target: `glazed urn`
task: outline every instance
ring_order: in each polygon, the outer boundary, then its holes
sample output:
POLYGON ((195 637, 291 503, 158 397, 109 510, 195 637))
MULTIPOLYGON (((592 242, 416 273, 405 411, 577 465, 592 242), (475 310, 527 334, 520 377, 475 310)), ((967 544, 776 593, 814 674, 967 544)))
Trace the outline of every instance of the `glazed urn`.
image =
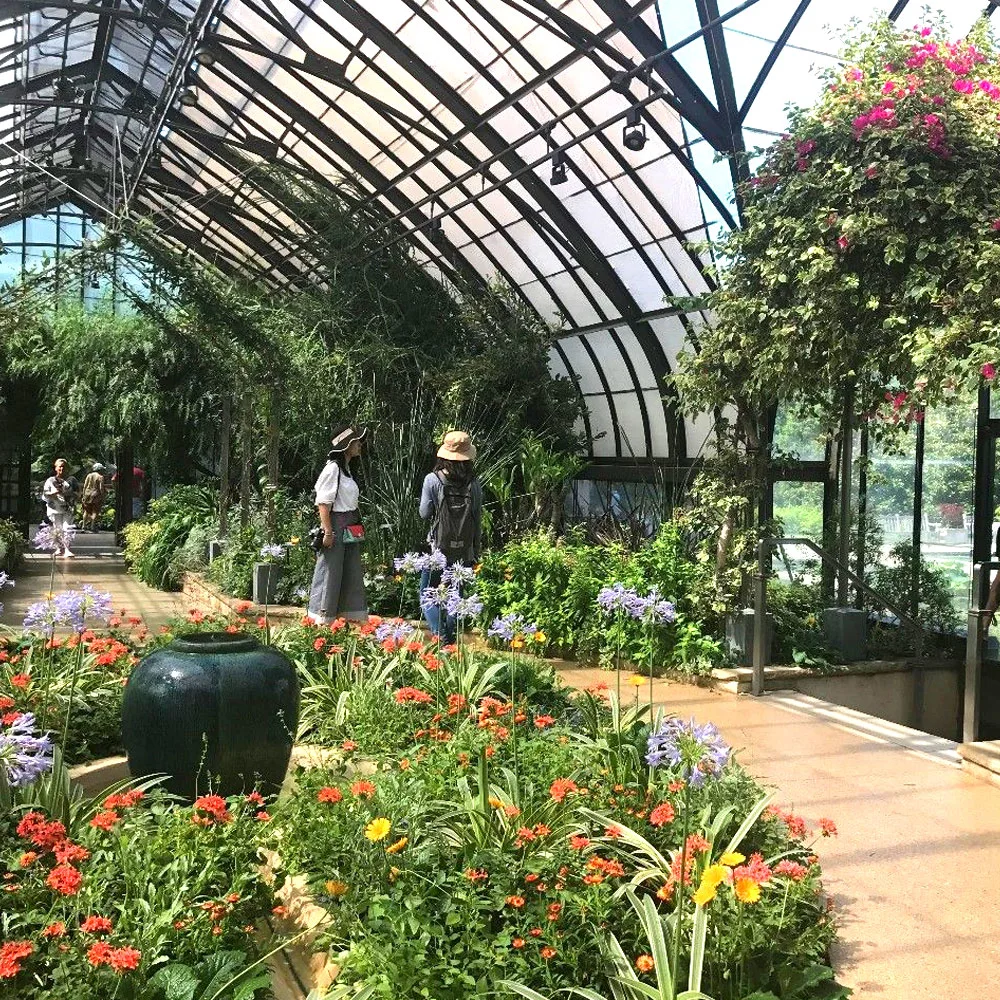
POLYGON ((185 635, 146 656, 131 674, 123 696, 122 732, 131 774, 136 777, 157 774, 168 775, 164 785, 170 791, 189 799, 209 791, 227 796, 259 788, 263 793, 276 792, 285 777, 298 721, 299 685, 294 666, 284 654, 245 633, 210 632, 185 635))

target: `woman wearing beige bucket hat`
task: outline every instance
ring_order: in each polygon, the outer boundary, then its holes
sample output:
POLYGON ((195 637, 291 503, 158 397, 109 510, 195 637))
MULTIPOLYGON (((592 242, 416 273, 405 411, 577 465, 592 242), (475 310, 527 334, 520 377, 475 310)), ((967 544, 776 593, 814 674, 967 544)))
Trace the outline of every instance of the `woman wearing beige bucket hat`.
MULTIPOLYGON (((421 593, 439 584, 443 567, 461 563, 471 567, 479 560, 481 548, 482 506, 482 487, 475 475, 474 464, 476 449, 468 432, 453 430, 446 434, 438 450, 434 469, 424 480, 420 502, 420 516, 431 522, 428 540, 433 553, 440 553, 440 568, 426 567, 422 572, 421 593)), ((441 606, 424 607, 424 615, 431 632, 447 644, 456 640, 457 619, 442 612, 441 606)))

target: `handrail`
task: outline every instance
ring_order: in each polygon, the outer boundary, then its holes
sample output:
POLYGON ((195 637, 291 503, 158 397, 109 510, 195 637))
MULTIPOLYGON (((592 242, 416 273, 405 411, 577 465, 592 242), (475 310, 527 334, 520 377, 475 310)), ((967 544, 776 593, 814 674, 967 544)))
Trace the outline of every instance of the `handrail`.
POLYGON ((962 727, 963 731, 963 742, 975 742, 978 738, 980 713, 983 648, 986 639, 984 625, 986 612, 981 608, 985 592, 983 572, 1000 568, 1000 560, 991 560, 976 564, 973 569, 971 601, 967 619, 968 625, 966 645, 965 680, 962 727))
POLYGON ((865 583, 863 579, 809 538, 764 538, 758 544, 758 570, 755 576, 754 633, 751 693, 756 696, 764 693, 764 666, 767 658, 765 637, 765 617, 767 608, 766 583, 768 572, 768 556, 771 549, 787 545, 798 545, 807 547, 851 582, 863 593, 875 600, 897 617, 900 622, 912 628, 916 635, 916 655, 921 656, 925 630, 920 623, 887 600, 879 593, 865 583))

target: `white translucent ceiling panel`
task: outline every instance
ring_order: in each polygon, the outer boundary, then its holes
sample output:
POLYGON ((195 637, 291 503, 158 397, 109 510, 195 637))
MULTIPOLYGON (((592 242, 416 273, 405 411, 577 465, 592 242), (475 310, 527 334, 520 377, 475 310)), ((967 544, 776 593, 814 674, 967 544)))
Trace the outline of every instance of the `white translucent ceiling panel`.
POLYGON ((685 417, 688 457, 693 458, 705 457, 712 452, 712 435, 715 422, 715 415, 708 412, 685 417))
POLYGON ((577 281, 589 290, 591 296, 596 303, 596 308, 602 312, 601 320, 612 318, 620 315, 621 310, 614 305, 604 290, 590 274, 582 268, 575 268, 572 273, 577 281))
POLYGON ((586 397, 592 437, 591 445, 593 457, 604 457, 608 458, 616 456, 616 440, 609 402, 604 395, 586 397))
POLYGON ((650 321, 650 325, 660 342, 672 371, 676 370, 676 360, 678 352, 685 348, 690 349, 690 345, 686 344, 686 330, 680 318, 676 316, 671 316, 650 321))
MULTIPOLYGON (((615 271, 624 283, 636 303, 642 311, 652 311, 664 308, 666 304, 664 291, 651 271, 650 267, 635 250, 629 250, 615 256, 611 261, 615 271)), ((669 271, 669 264, 662 253, 654 247, 648 248, 647 253, 653 256, 652 264, 654 268, 660 263, 662 273, 669 271)))
POLYGON ((538 280, 521 285, 521 290, 527 300, 531 303, 535 310, 544 321, 553 324, 559 324, 564 321, 564 317, 559 307, 547 289, 538 280))
POLYGON ((625 361, 612 333, 606 330, 583 335, 580 339, 585 339, 598 360, 610 392, 632 392, 636 388, 626 365, 625 361))
POLYGON ((614 398, 618 429, 621 441, 621 456, 626 457, 643 457, 647 455, 646 432, 645 425, 638 401, 634 394, 619 395, 614 398))
MULTIPOLYGON (((607 207, 601 204, 591 191, 584 190, 575 194, 568 200, 567 204, 575 220, 585 228, 605 256, 624 250, 631 245, 624 228, 630 222, 627 218, 623 220, 610 213, 607 207)), ((611 192, 606 186, 598 189, 603 196, 611 192)))
POLYGON ((565 272, 548 276, 548 282, 563 305, 566 313, 566 320, 570 328, 595 324, 609 318, 608 314, 602 315, 594 305, 574 273, 565 272))
POLYGON ((632 330, 627 327, 618 326, 615 330, 622 345, 632 364, 640 389, 656 388, 656 380, 645 353, 632 330))
MULTIPOLYGON (((512 245, 510 240, 507 236, 495 233, 482 239, 482 244, 497 261, 509 281, 519 284, 524 284, 537 279, 524 256, 516 244, 512 245)), ((465 248, 463 253, 469 249, 465 248)))
MULTIPOLYGON (((521 219, 504 227, 505 244, 511 244, 519 250, 519 254, 515 256, 511 250, 501 250, 500 240, 491 240, 491 245, 498 254, 504 253, 504 260, 510 260, 513 266, 522 267, 521 257, 528 258, 541 275, 551 274, 565 269, 565 260, 555 253, 550 244, 538 229, 527 220, 521 219)), ((529 271, 522 271, 528 281, 535 276, 529 271)))
POLYGON ((650 425, 651 439, 651 457, 658 458, 670 458, 669 442, 662 397, 658 391, 644 390, 642 394, 645 403, 650 425))
POLYGON ((573 374, 579 377, 579 389, 585 395, 605 393, 604 385, 595 366, 594 362, 579 338, 570 337, 560 339, 559 343, 573 374))
POLYGON ((566 366, 562 356, 553 346, 549 352, 549 368, 552 374, 557 377, 568 378, 572 378, 572 375, 566 366))

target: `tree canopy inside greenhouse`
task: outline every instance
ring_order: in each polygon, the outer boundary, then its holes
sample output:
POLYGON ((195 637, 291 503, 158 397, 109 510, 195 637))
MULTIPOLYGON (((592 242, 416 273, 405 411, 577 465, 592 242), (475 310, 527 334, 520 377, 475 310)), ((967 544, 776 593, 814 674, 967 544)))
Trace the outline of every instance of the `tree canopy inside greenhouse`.
MULTIPOLYGON (((581 426, 591 456, 668 459, 681 465, 699 454, 711 428, 711 413, 682 415, 668 380, 685 339, 705 318, 673 303, 713 287, 698 242, 736 224, 742 208, 730 196, 752 167, 737 155, 781 134, 789 82, 814 65, 833 65, 836 46, 822 26, 872 12, 872 4, 824 4, 786 0, 647 2, 597 0, 556 5, 528 0, 489 4, 468 0, 216 2, 8 4, 0 27, 3 185, 0 219, 5 224, 62 204, 74 204, 118 232, 133 226, 158 244, 281 289, 321 279, 323 223, 303 203, 298 185, 350 184, 353 220, 377 210, 380 225, 340 249, 368 259, 403 243, 426 270, 448 284, 503 278, 537 316, 559 328, 550 350, 551 369, 575 380, 585 405, 581 426)), ((950 4, 949 15, 960 32, 982 13, 981 3, 950 4)), ((892 18, 919 17, 915 3, 875 4, 892 18)))

